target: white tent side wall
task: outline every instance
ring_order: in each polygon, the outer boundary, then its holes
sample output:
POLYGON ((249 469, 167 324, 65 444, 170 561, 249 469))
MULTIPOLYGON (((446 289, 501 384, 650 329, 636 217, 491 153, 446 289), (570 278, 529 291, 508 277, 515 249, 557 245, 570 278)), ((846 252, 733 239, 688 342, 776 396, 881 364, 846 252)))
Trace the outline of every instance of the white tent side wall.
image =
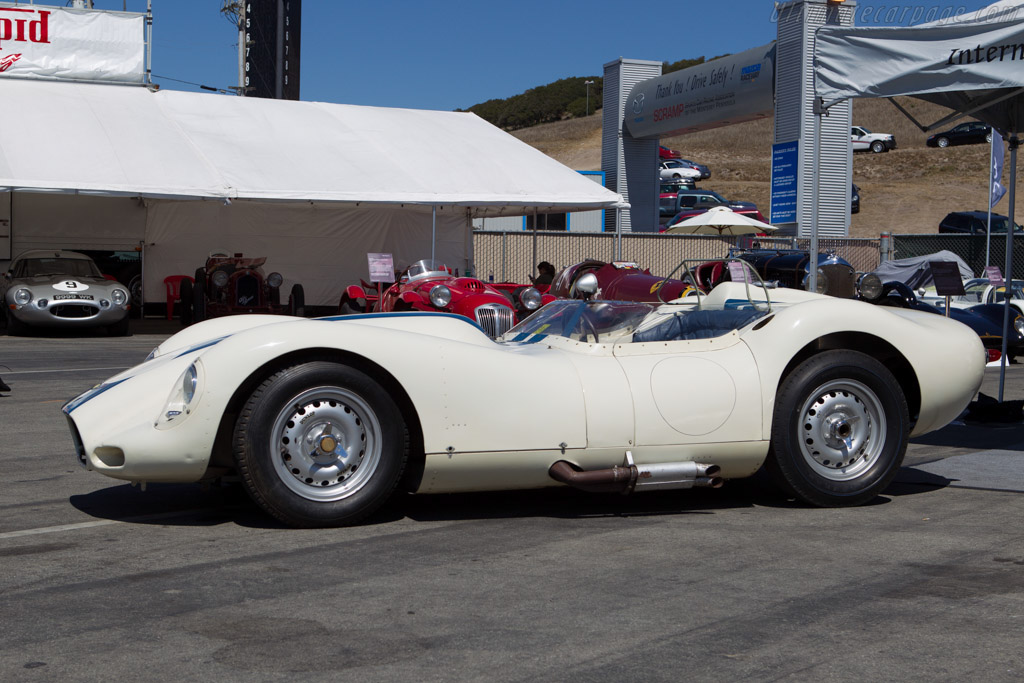
MULTIPOLYGON (((267 256, 266 272, 278 271, 285 279, 282 302, 295 282, 303 285, 307 305, 336 306, 345 286, 369 277, 366 253, 392 253, 396 269, 431 256, 431 207, 365 206, 331 203, 273 203, 237 200, 228 205, 221 201, 188 201, 150 200, 145 233, 145 293, 148 302, 164 301, 164 276, 177 274, 192 275, 212 251, 226 251, 252 257, 267 256)), ((471 260, 468 219, 465 208, 437 207, 436 258, 465 272, 471 260)))
POLYGON ((10 208, 12 232, 12 257, 24 251, 32 249, 82 249, 131 251, 140 246, 144 238, 147 212, 142 199, 130 197, 105 197, 59 193, 29 192, 4 193, 3 200, 10 208))

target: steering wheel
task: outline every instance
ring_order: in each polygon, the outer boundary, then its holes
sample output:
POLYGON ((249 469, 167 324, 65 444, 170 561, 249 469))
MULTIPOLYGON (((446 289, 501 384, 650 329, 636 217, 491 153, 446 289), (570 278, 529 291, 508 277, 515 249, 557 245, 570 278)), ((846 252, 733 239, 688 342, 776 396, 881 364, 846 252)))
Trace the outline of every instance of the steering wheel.
POLYGON ((593 337, 593 343, 598 343, 599 338, 596 330, 592 323, 585 314, 581 318, 580 322, 583 328, 581 340, 582 341, 586 342, 591 334, 593 337))

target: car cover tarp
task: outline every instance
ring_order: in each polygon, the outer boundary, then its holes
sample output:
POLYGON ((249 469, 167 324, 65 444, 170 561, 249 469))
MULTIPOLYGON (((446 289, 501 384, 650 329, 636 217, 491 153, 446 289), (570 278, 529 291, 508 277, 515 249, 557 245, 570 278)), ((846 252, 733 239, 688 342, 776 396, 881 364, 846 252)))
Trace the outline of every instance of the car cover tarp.
POLYGON ((973 273, 965 261, 953 252, 944 250, 927 255, 894 260, 889 260, 882 263, 873 272, 884 282, 898 281, 905 283, 912 288, 927 287, 933 284, 933 279, 929 265, 933 261, 945 261, 957 263, 962 280, 966 280, 974 277, 973 273))

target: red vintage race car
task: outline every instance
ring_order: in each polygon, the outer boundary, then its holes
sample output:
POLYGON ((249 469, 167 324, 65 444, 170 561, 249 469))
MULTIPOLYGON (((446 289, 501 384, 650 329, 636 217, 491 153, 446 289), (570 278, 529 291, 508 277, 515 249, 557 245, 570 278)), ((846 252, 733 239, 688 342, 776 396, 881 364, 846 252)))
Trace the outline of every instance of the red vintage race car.
POLYGON ((593 273, 597 278, 599 290, 597 298, 609 300, 626 301, 670 301, 684 296, 694 288, 685 281, 658 277, 651 274, 649 270, 640 268, 635 262, 616 262, 608 263, 596 260, 588 260, 563 269, 557 276, 551 285, 550 294, 560 298, 577 298, 576 284, 583 275, 593 273))
POLYGON ((287 304, 281 304, 279 291, 284 279, 277 271, 265 276, 262 269, 267 257, 247 258, 240 253, 230 255, 220 252, 210 253, 204 267, 196 270, 194 283, 186 279, 181 283, 180 296, 182 304, 181 319, 184 325, 220 316, 249 313, 278 314, 304 316, 304 291, 301 284, 293 285, 287 304))
POLYGON ((499 285, 487 284, 476 278, 458 276, 456 270, 436 261, 427 259, 416 262, 400 274, 396 283, 388 285, 379 296, 368 283, 347 286, 339 305, 339 314, 375 312, 420 311, 452 313, 474 320, 492 338, 503 334, 534 311, 555 298, 549 295, 543 295, 532 286, 503 283, 499 285))

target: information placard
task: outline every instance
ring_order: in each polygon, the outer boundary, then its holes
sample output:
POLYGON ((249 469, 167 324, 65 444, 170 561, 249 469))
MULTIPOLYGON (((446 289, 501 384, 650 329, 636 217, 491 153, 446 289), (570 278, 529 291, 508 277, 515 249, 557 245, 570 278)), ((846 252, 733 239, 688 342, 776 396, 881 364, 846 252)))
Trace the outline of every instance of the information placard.
POLYGON ((998 266, 986 266, 985 271, 985 276, 993 286, 1004 286, 1005 282, 1002 275, 1001 270, 998 266))
POLYGON ((929 265, 936 288, 936 293, 941 296, 963 296, 965 293, 958 264, 950 261, 931 261, 929 265))
POLYGON ((394 282, 395 278, 393 263, 393 255, 390 253, 367 253, 369 273, 370 275, 369 281, 375 283, 380 282, 389 283, 394 282))

